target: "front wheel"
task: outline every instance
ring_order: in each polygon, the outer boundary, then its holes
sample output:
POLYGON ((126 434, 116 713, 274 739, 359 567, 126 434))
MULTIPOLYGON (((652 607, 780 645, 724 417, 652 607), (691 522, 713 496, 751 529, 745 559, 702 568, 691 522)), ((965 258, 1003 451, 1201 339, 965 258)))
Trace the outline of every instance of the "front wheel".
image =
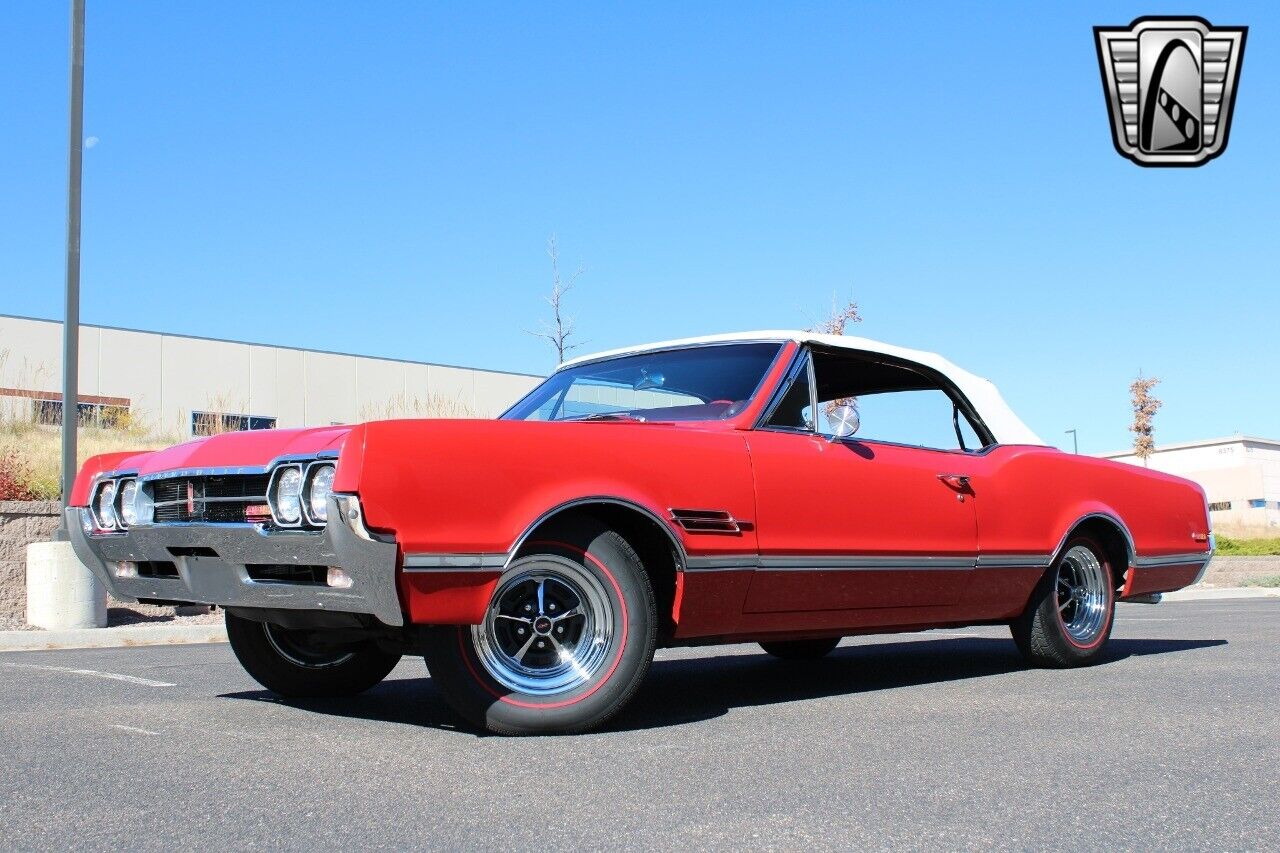
POLYGON ((628 702, 649 668, 656 642, 656 609, 653 591, 638 556, 622 536, 594 522, 582 521, 558 527, 528 545, 499 578, 481 624, 441 627, 428 632, 424 650, 428 671, 449 704, 472 725, 499 734, 540 734, 581 732, 602 724, 628 702))
POLYGON ((1114 617, 1115 589, 1112 570, 1103 547, 1095 539, 1081 536, 1068 541, 1061 555, 1037 586, 1024 614, 1010 626, 1014 640, 1026 658, 1037 666, 1063 668, 1086 664, 1097 658, 1110 635, 1114 617))
POLYGON ((322 630, 286 629, 278 625, 241 618, 227 612, 225 618, 228 637, 232 650, 248 674, 269 690, 287 698, 350 696, 363 692, 381 682, 397 664, 402 655, 384 651, 369 641, 353 645, 333 645, 324 643, 322 630))

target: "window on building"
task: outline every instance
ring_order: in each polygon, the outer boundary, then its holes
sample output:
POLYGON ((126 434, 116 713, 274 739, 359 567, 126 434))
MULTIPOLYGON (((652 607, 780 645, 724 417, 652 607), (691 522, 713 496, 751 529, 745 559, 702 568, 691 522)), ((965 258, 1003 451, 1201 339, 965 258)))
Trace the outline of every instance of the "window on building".
POLYGON ((1231 509, 1231 501, 1222 501, 1220 502, 1212 502, 1207 505, 1210 512, 1227 511, 1231 509))
MULTIPOLYGON (((81 402, 77 404, 78 414, 78 426, 108 429, 124 427, 129 422, 129 406, 81 402)), ((61 426, 63 419, 63 404, 61 400, 35 399, 33 403, 33 421, 38 424, 61 426)))
POLYGON ((227 432, 272 429, 276 427, 277 419, 273 417, 256 416, 236 414, 193 411, 191 422, 192 436, 207 436, 227 432))
POLYGON ((1248 502, 1250 508, 1266 508, 1268 502, 1264 499, 1250 499, 1248 502))

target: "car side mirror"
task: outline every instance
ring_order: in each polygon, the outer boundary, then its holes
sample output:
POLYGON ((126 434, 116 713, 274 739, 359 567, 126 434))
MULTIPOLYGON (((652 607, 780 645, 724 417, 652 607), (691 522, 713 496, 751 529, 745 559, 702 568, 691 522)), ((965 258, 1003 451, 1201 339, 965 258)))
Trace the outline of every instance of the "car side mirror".
POLYGON ((860 418, 856 407, 849 405, 842 405, 835 408, 828 413, 828 421, 831 427, 831 440, 842 439, 854 435, 860 427, 860 418))

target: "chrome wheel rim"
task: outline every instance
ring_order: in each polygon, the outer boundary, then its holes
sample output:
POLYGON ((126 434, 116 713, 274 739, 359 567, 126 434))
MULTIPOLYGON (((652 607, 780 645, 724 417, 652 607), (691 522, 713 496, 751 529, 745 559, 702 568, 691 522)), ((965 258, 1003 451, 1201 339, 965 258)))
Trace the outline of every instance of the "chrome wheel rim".
POLYGON ((1074 642, 1086 646, 1096 640, 1105 627, 1108 615, 1108 588, 1106 572, 1096 554, 1085 545, 1075 545, 1059 561, 1056 580, 1058 614, 1065 631, 1074 642))
POLYGON ((321 669, 341 665, 354 657, 354 653, 318 647, 306 640, 307 632, 287 629, 268 623, 263 623, 263 629, 268 642, 278 655, 296 666, 311 669, 321 669))
POLYGON ((570 691, 591 681, 605 665, 614 639, 614 607, 601 581, 579 564, 558 557, 541 555, 517 563, 500 579, 482 623, 471 628, 477 656, 487 673, 506 688, 526 694, 545 695, 570 691))

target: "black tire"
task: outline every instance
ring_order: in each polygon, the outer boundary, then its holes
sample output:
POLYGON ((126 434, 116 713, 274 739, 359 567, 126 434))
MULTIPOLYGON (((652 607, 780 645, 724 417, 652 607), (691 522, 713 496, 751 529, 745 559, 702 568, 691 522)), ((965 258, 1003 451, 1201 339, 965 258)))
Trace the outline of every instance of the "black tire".
POLYGON ((772 641, 759 643, 760 647, 771 656, 785 660, 815 660, 826 656, 838 646, 841 638, 824 638, 786 641, 772 641))
POLYGON ((337 648, 320 646, 308 641, 316 632, 291 629, 237 617, 228 612, 225 616, 227 632, 232 650, 246 671, 265 688, 286 698, 351 696, 366 691, 381 682, 397 664, 402 655, 384 651, 371 642, 337 648))
POLYGON ((648 671, 656 644, 657 619, 654 593, 639 557, 623 537, 595 521, 579 519, 539 533, 500 577, 482 625, 444 626, 428 630, 423 652, 431 677, 450 706, 469 724, 492 733, 509 735, 579 733, 600 726, 628 703, 648 671), (565 597, 559 613, 563 623, 544 623, 543 597, 535 610, 529 610, 531 590, 544 597, 559 589, 565 597), (570 644, 577 629, 577 640, 570 645, 552 643, 541 653, 528 645, 566 626, 571 631, 560 638, 570 644), (595 642, 583 643, 588 618, 570 615, 578 607, 592 614, 595 642), (510 662, 526 666, 535 662, 526 681, 510 662), (527 622, 516 621, 505 612, 530 612, 527 622), (515 639, 514 630, 527 640, 515 639))
POLYGON ((1037 666, 1049 668, 1067 668, 1091 663, 1099 657, 1109 638, 1113 624, 1116 595, 1113 572, 1104 547, 1091 536, 1075 536, 1065 544, 1061 554, 1037 585, 1024 612, 1011 626, 1012 637, 1025 658, 1037 666), (1077 570, 1094 578, 1097 583, 1089 584, 1090 604, 1064 591, 1063 575, 1072 576, 1077 570), (1091 568, 1086 572, 1070 565, 1073 559, 1087 563, 1086 551, 1096 563, 1096 569, 1091 568), (1075 618, 1073 607, 1085 608, 1092 616, 1075 618))

